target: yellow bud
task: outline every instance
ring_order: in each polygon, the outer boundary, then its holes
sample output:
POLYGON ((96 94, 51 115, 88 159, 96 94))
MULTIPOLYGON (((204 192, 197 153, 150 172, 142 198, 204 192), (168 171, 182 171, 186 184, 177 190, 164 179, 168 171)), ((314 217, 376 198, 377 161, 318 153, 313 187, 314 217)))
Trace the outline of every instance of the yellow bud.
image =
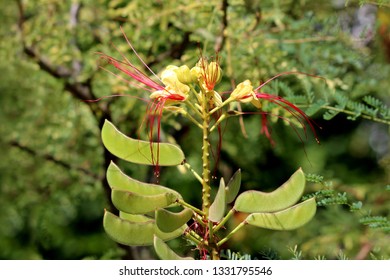
POLYGON ((161 75, 161 80, 162 80, 164 84, 171 83, 175 81, 177 81, 177 76, 175 71, 179 68, 177 66, 169 65, 162 71, 160 77, 161 75))
POLYGON ((176 94, 183 95, 183 96, 187 95, 190 90, 190 88, 186 85, 185 84, 180 82, 179 80, 176 72, 179 68, 180 67, 169 65, 161 74, 161 79, 165 86, 165 90, 170 93, 172 94, 176 94))
POLYGON ((212 80, 213 80, 214 85, 218 84, 221 81, 222 77, 222 70, 219 65, 218 63, 213 61, 208 64, 207 71, 207 77, 208 77, 212 80))
POLYGON ((174 70, 177 76, 177 79, 182 83, 187 85, 197 81, 197 76, 192 75, 191 72, 191 71, 187 65, 183 65, 178 68, 174 70))
POLYGON ((191 69, 192 72, 198 76, 199 86, 205 90, 206 91, 211 91, 214 89, 215 85, 219 83, 221 81, 222 77, 222 71, 217 61, 208 62, 207 59, 202 57, 198 62, 195 67, 191 69))
POLYGON ((256 98, 253 91, 253 87, 250 81, 249 80, 245 80, 245 81, 237 85, 233 92, 231 93, 230 98, 235 99, 233 100, 239 101, 245 103, 251 102, 254 98, 256 98))
POLYGON ((190 73, 193 80, 194 78, 194 81, 197 81, 201 76, 201 68, 198 66, 193 66, 195 67, 191 68, 190 73))
POLYGON ((219 107, 221 106, 223 102, 222 99, 221 95, 218 92, 214 91, 213 92, 212 99, 214 106, 219 107))

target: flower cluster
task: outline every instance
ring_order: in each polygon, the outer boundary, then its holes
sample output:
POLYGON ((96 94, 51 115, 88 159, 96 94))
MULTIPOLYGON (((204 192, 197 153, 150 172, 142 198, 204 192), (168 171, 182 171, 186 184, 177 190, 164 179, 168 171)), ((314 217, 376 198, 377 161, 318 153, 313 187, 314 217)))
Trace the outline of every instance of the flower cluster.
MULTIPOLYGON (((197 120, 197 116, 201 116, 204 105, 203 100, 207 100, 208 111, 213 114, 220 111, 230 103, 250 103, 257 109, 262 118, 261 132, 273 143, 270 131, 268 127, 268 112, 263 111, 263 101, 267 101, 275 104, 284 110, 304 128, 309 125, 317 139, 312 121, 308 118, 304 112, 295 105, 279 96, 274 95, 267 93, 261 91, 262 87, 277 77, 288 74, 303 74, 298 72, 289 72, 281 73, 255 88, 250 80, 246 80, 240 83, 233 89, 228 97, 224 101, 215 88, 222 78, 222 71, 220 65, 218 56, 214 59, 210 60, 202 56, 194 67, 190 68, 186 65, 178 66, 169 65, 157 76, 141 59, 129 42, 130 46, 139 59, 144 65, 155 77, 158 82, 155 81, 139 69, 126 58, 124 62, 103 54, 101 54, 107 61, 124 74, 132 79, 128 82, 133 85, 136 81, 136 86, 151 92, 150 97, 152 104, 150 108, 151 113, 158 116, 158 136, 159 138, 160 121, 163 110, 166 109, 180 113, 189 118, 200 128, 201 122, 197 120), (182 109, 184 103, 190 110, 182 109)), ((279 116, 281 118, 286 119, 285 117, 279 116)))

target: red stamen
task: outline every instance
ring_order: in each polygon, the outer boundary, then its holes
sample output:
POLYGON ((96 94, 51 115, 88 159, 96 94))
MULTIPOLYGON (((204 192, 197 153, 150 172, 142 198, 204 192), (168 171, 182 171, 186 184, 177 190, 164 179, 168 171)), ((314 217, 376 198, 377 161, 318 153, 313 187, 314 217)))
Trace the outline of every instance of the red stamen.
POLYGON ((276 104, 280 106, 286 110, 294 116, 302 125, 304 129, 306 136, 306 127, 304 122, 305 120, 307 124, 308 123, 314 135, 317 142, 318 143, 320 142, 315 129, 313 123, 307 115, 299 108, 292 103, 284 99, 279 96, 275 96, 270 94, 264 93, 255 93, 256 97, 260 99, 264 99, 276 104), (303 122, 302 119, 304 120, 303 122))
POLYGON ((157 80, 162 83, 160 84, 154 81, 147 75, 128 60, 124 54, 123 54, 114 46, 115 49, 119 52, 124 61, 120 61, 103 53, 97 53, 105 60, 121 72, 128 76, 136 82, 134 83, 120 76, 111 72, 103 67, 102 68, 107 71, 124 80, 128 83, 134 86, 151 92, 158 91, 166 91, 168 94, 150 102, 147 108, 147 113, 146 117, 148 118, 147 126, 149 129, 149 136, 151 152, 151 164, 156 168, 154 172, 157 178, 160 172, 159 161, 159 156, 160 148, 158 143, 157 146, 157 155, 154 154, 153 145, 153 139, 155 122, 157 122, 157 143, 161 142, 160 141, 161 120, 164 107, 167 101, 181 101, 186 100, 184 96, 177 94, 168 92, 163 85, 162 81, 160 79, 141 58, 136 51, 121 28, 121 30, 128 44, 139 60, 150 73, 157 78, 157 80))

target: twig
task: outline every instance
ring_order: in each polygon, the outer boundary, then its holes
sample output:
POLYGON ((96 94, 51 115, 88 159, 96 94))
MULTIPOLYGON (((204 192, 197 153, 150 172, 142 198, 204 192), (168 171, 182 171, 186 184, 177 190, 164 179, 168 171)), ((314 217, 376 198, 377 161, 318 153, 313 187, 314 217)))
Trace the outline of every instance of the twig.
POLYGON ((315 42, 327 41, 329 42, 338 40, 338 38, 336 37, 330 36, 326 36, 324 37, 312 37, 308 38, 290 39, 265 39, 263 40, 267 43, 274 43, 293 44, 297 44, 315 42))
POLYGON ((101 178, 87 169, 80 167, 75 167, 66 162, 63 161, 58 159, 51 155, 47 154, 41 154, 32 149, 31 148, 24 145, 15 140, 9 142, 10 145, 19 149, 29 154, 34 157, 39 157, 51 162, 64 168, 70 170, 76 170, 92 178, 97 180, 101 180, 101 178))
POLYGON ((226 37, 226 30, 228 26, 227 12, 228 8, 228 1, 226 0, 222 0, 221 10, 222 12, 222 17, 220 30, 219 35, 216 39, 214 48, 216 52, 220 52, 223 47, 225 43, 226 37))

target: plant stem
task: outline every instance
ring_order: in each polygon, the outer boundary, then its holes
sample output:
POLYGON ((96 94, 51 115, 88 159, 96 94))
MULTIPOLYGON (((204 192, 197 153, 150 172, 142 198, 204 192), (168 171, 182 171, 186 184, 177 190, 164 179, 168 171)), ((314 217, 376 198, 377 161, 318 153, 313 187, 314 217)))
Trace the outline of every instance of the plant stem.
POLYGON ((223 107, 227 105, 233 101, 233 100, 229 98, 227 99, 218 107, 213 108, 209 113, 211 115, 218 111, 219 110, 223 107))
POLYGON ((219 222, 217 226, 214 227, 213 231, 216 232, 221 228, 224 226, 224 225, 236 211, 234 208, 232 208, 223 219, 219 222))
MULTIPOLYGON (((335 111, 350 115, 354 116, 357 114, 354 112, 349 110, 337 108, 338 107, 334 107, 327 105, 325 105, 321 107, 321 108, 335 111)), ((380 123, 384 123, 385 124, 390 125, 390 120, 387 120, 371 116, 363 114, 359 116, 359 117, 370 120, 380 123)))
POLYGON ((195 177, 201 184, 203 183, 203 179, 202 178, 191 166, 191 165, 186 162, 183 165, 191 172, 192 172, 195 177))
POLYGON ((200 245, 202 242, 203 241, 199 239, 200 237, 195 235, 193 231, 189 232, 186 232, 184 235, 186 238, 194 242, 195 244, 200 245))
POLYGON ((202 90, 201 106, 202 110, 203 127, 202 132, 203 132, 202 139, 202 165, 203 169, 202 174, 202 210, 204 213, 203 220, 208 222, 208 246, 207 246, 212 260, 220 260, 219 249, 215 241, 216 240, 213 229, 213 223, 209 220, 210 198, 211 187, 210 184, 210 143, 209 139, 210 129, 210 124, 211 114, 209 106, 209 99, 213 96, 214 92, 207 92, 202 90))
POLYGON ((198 127, 202 129, 202 126, 192 115, 185 111, 181 111, 180 113, 185 117, 195 124, 198 127))
POLYGON ((184 207, 188 208, 192 210, 196 213, 197 213, 202 216, 203 216, 206 214, 199 209, 189 204, 183 200, 179 199, 177 199, 176 202, 184 207))
POLYGON ((210 184, 210 144, 209 140, 210 128, 210 119, 208 99, 208 95, 206 92, 202 92, 203 96, 202 97, 202 112, 203 126, 202 133, 203 131, 202 148, 202 169, 203 167, 202 176, 202 210, 205 215, 205 220, 208 220, 210 204, 210 193, 211 189, 210 184))
POLYGON ((185 102, 187 106, 188 105, 199 117, 202 117, 202 115, 198 109, 192 104, 192 102, 187 99, 185 102))
POLYGON ((248 223, 245 220, 242 222, 235 228, 224 238, 219 241, 216 245, 219 247, 231 238, 233 234, 234 234, 238 231, 244 226, 248 223))

